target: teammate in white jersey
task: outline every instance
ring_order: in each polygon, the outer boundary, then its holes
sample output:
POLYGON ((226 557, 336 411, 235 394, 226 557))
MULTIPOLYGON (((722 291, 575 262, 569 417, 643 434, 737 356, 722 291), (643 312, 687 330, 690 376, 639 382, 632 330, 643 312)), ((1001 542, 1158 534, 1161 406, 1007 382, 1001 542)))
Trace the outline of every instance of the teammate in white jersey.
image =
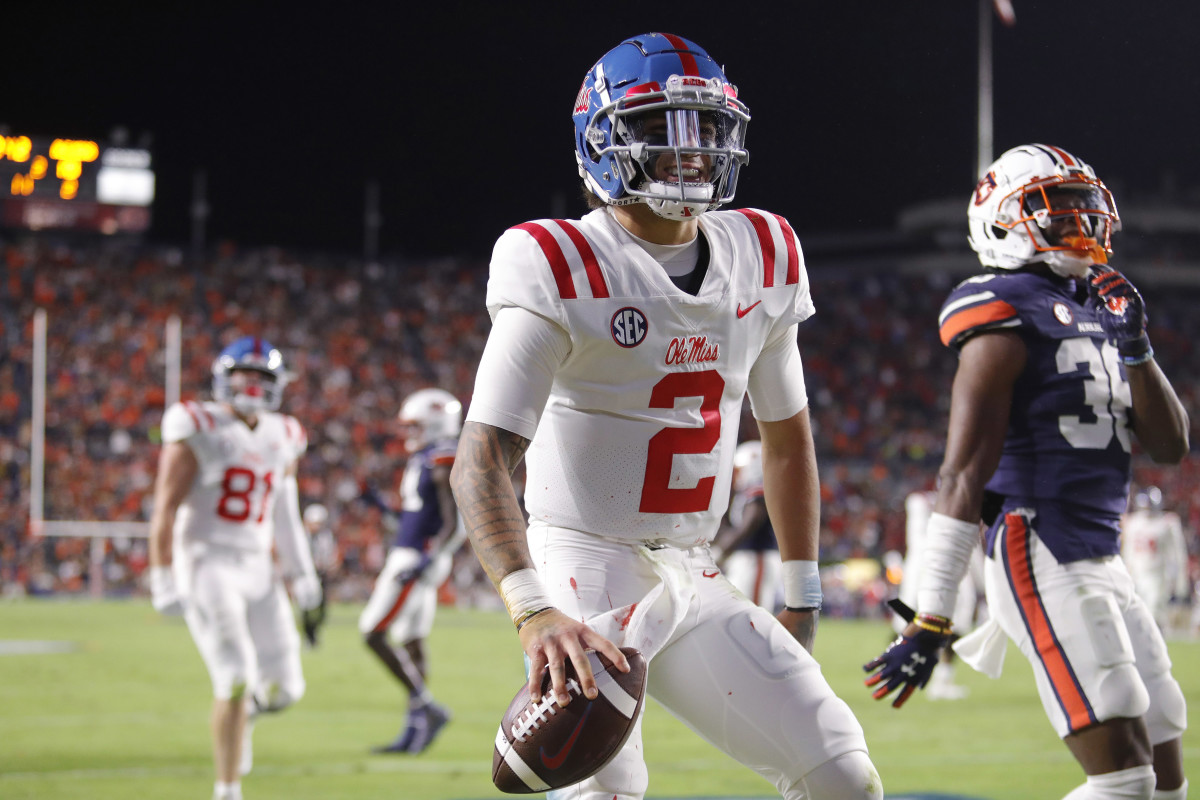
POLYGON ((214 800, 238 800, 241 796, 240 776, 250 769, 248 718, 259 712, 278 711, 301 698, 305 689, 300 660, 300 642, 284 585, 275 572, 272 556, 273 544, 297 604, 304 610, 320 606, 321 593, 298 503, 297 464, 307 445, 305 431, 293 417, 276 413, 287 378, 279 351, 258 337, 242 337, 223 350, 213 365, 213 402, 181 402, 168 407, 162 424, 163 447, 160 455, 150 527, 150 575, 153 606, 162 613, 182 613, 209 672, 214 696, 211 724, 216 777, 214 800))
MULTIPOLYGON (((575 104, 577 161, 587 190, 598 208, 579 220, 543 220, 521 224, 503 234, 493 250, 487 304, 493 321, 451 479, 475 552, 506 602, 529 662, 530 693, 540 698, 540 676, 548 664, 556 701, 569 703, 563 662, 571 660, 587 698, 598 694, 585 651, 592 649, 627 670, 619 645, 638 648, 650 661, 648 693, 707 740, 768 779, 785 798, 882 798, 882 786, 855 715, 830 689, 811 653, 822 596, 817 568, 818 478, 796 329, 814 311, 798 241, 784 218, 760 210, 716 211, 734 196, 749 113, 717 63, 694 43, 670 34, 646 34, 621 42, 588 72, 575 104), (716 567, 709 546, 728 504, 742 402, 749 393, 762 444, 765 497, 784 561, 785 609, 775 618, 735 589, 716 567), (509 476, 527 450, 526 525, 509 476)), ((621 753, 595 775, 551 797, 637 800, 649 785, 639 723, 621 753)))
POLYGON ((1133 579, 1135 589, 1146 603, 1159 626, 1165 632, 1172 632, 1177 625, 1171 618, 1172 605, 1186 603, 1190 593, 1187 547, 1179 514, 1164 510, 1161 490, 1155 486, 1150 486, 1135 496, 1132 510, 1122 519, 1121 554, 1133 579))

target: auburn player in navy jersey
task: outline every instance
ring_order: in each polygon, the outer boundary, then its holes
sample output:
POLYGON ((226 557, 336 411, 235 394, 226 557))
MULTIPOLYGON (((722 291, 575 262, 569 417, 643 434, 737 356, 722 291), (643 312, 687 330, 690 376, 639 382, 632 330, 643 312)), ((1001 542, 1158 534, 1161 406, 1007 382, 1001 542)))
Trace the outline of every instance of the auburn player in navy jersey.
POLYGON ((436 703, 426 685, 427 664, 424 641, 431 629, 437 606, 437 589, 449 574, 453 555, 465 538, 449 483, 461 422, 461 404, 452 394, 440 389, 423 389, 407 397, 398 416, 410 455, 400 485, 401 505, 397 535, 369 600, 359 619, 359 626, 368 646, 405 688, 410 696, 406 720, 396 740, 375 750, 380 753, 419 753, 426 750, 450 718, 449 710, 436 703))
POLYGON ((969 241, 987 271, 954 287, 938 318, 942 342, 960 354, 952 391, 949 430, 934 510, 929 520, 916 616, 884 654, 866 665, 876 699, 897 691, 896 707, 925 685, 952 630, 949 621, 981 520, 987 524, 985 582, 991 621, 954 647, 963 659, 997 676, 1006 633, 1032 663, 1046 715, 1087 775, 1087 781, 1066 796, 1072 800, 1131 798, 1174 800, 1186 797, 1180 739, 1186 724, 1185 700, 1171 672, 1165 644, 1119 555, 1120 519, 1129 494, 1132 436, 1157 463, 1178 463, 1188 452, 1188 415, 1157 363, 1147 335, 1144 302, 1130 281, 1106 264, 1119 217, 1110 193, 1089 166, 1060 148, 1035 144, 1013 148, 998 159, 981 180, 968 206, 969 241))

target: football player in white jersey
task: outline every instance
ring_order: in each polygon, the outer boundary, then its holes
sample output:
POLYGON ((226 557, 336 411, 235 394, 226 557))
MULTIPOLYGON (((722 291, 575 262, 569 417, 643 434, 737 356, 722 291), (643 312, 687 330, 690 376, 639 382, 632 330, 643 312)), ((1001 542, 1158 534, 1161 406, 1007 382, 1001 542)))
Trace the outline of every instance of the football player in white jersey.
POLYGON ((209 672, 214 696, 211 724, 216 778, 213 800, 238 800, 241 796, 240 778, 251 766, 249 718, 259 712, 277 711, 300 699, 305 690, 300 658, 300 640, 284 586, 275 571, 272 555, 273 544, 297 605, 306 610, 320 606, 321 592, 299 506, 296 464, 308 445, 303 427, 292 417, 277 412, 287 377, 279 351, 258 337, 242 337, 224 349, 213 364, 213 402, 177 402, 165 412, 150 531, 150 578, 153 607, 164 613, 182 613, 209 672))
MULTIPOLYGON (((649 660, 648 693, 715 746, 760 773, 787 798, 882 798, 882 785, 853 712, 832 691, 811 654, 822 597, 817 565, 819 489, 796 326, 814 312, 798 240, 784 217, 757 210, 717 211, 734 196, 750 113, 716 62, 694 42, 658 32, 628 39, 606 54, 587 74, 574 105, 577 166, 596 209, 581 219, 528 221, 505 232, 495 245, 486 300, 493 321, 451 479, 476 554, 506 603, 529 663, 529 690, 537 699, 546 666, 558 704, 572 703, 563 674, 570 659, 586 699, 598 696, 586 650, 628 669, 619 646, 635 647, 649 660), (728 503, 743 399, 748 392, 762 442, 765 497, 783 558, 785 608, 776 618, 735 589, 717 568, 709 546, 728 503), (527 526, 509 476, 524 455, 527 526)), ((639 721, 622 751, 598 773, 552 797, 638 800, 649 785, 639 721)))
POLYGON ((1179 514, 1164 510, 1162 492, 1157 486, 1150 486, 1135 496, 1132 510, 1122 519, 1121 554, 1133 579, 1136 591, 1145 601, 1159 626, 1168 633, 1178 626, 1171 617, 1172 601, 1179 605, 1187 601, 1190 593, 1187 547, 1179 514))

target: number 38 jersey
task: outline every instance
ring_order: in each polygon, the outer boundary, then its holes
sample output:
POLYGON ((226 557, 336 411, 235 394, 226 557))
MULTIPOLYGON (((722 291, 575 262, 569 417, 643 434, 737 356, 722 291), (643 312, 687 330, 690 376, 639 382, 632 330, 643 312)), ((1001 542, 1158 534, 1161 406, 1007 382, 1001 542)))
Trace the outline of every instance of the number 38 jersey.
POLYGON ((1038 534, 1060 563, 1118 553, 1120 518, 1127 505, 1131 466, 1130 389, 1115 347, 1107 341, 1094 312, 1080 301, 1086 296, 1074 281, 1021 272, 975 276, 956 286, 944 303, 939 320, 942 343, 957 349, 974 333, 1007 328, 1022 336, 1027 348, 1027 364, 1016 382, 1002 457, 986 488, 1005 497, 1004 510, 1024 506, 1036 509, 1038 534))
MULTIPOLYGON (((807 405, 794 325, 814 313, 806 272, 796 236, 784 218, 754 210, 710 212, 700 218, 702 252, 707 248, 707 272, 696 296, 678 289, 661 266, 604 208, 577 220, 539 220, 514 227, 499 238, 493 255, 487 303, 493 319, 506 307, 518 307, 551 321, 570 337, 569 352, 558 365, 550 393, 526 456, 525 504, 532 520, 615 538, 669 542, 685 547, 711 540, 728 503, 734 452, 743 401, 748 389, 757 418, 777 421, 798 413, 807 405)), ((508 408, 495 408, 486 419, 505 419, 508 408)), ((469 418, 481 419, 474 400, 469 418)))
POLYGON ((303 454, 307 446, 307 438, 303 428, 293 417, 269 411, 258 411, 256 428, 251 429, 220 403, 183 401, 172 405, 164 416, 162 430, 164 444, 183 440, 189 445, 199 464, 199 472, 188 496, 177 514, 174 534, 176 541, 185 544, 202 543, 255 552, 270 552, 273 532, 272 516, 275 502, 288 466, 303 454))

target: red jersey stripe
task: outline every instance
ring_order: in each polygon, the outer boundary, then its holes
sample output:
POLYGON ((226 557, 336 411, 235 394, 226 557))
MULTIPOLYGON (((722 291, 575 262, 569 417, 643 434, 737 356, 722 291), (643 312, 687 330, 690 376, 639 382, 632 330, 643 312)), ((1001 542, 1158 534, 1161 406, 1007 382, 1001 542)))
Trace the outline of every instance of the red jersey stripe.
POLYGON ((1002 300, 993 301, 959 311, 947 318, 940 328, 940 337, 943 344, 949 346, 959 334, 966 330, 979 325, 1012 319, 1018 316, 1016 309, 1008 303, 1002 300))
POLYGON ((747 209, 737 209, 737 211, 749 219, 753 226, 759 240, 764 264, 763 286, 769 288, 774 286, 775 256, 775 246, 773 237, 767 221, 757 212, 747 209))
POLYGON ((788 260, 786 276, 786 285, 793 285, 799 282, 799 256, 796 244, 796 236, 789 223, 781 215, 771 214, 777 220, 785 241, 788 260))
POLYGON ((202 428, 201 422, 196 409, 195 404, 191 401, 183 401, 182 406, 192 419, 193 423, 198 431, 202 428))
POLYGON ((563 252, 558 242, 551 233, 539 224, 532 222, 528 222, 515 226, 515 229, 523 230, 531 235, 541 248, 551 268, 561 299, 576 299, 577 297, 570 270, 563 252))
POLYGON ((559 227, 565 232, 577 249, 583 262, 593 298, 609 298, 609 292, 604 276, 594 252, 590 244, 580 231, 573 225, 564 220, 555 220, 559 227))
POLYGON ((1008 514, 1005 518, 1006 531, 1005 536, 1006 564, 1015 594, 1024 616, 1030 634, 1056 695, 1073 732, 1097 721, 1079 685, 1053 630, 1033 577, 1029 543, 1029 536, 1024 517, 1018 514, 1008 514))
POLYGON ((690 76, 697 76, 699 73, 697 63, 686 42, 681 38, 672 34, 662 34, 678 52, 685 75, 690 76))

